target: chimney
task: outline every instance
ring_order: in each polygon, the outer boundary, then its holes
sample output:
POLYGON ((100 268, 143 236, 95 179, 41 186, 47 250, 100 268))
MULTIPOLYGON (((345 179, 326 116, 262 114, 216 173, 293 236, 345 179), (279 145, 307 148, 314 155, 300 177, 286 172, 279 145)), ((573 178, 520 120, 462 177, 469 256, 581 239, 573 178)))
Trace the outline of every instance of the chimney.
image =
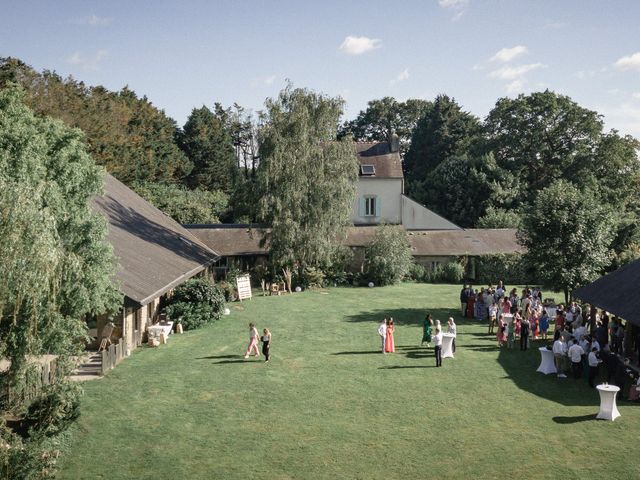
POLYGON ((394 153, 399 151, 399 138, 397 134, 392 129, 388 136, 388 140, 390 152, 394 153))

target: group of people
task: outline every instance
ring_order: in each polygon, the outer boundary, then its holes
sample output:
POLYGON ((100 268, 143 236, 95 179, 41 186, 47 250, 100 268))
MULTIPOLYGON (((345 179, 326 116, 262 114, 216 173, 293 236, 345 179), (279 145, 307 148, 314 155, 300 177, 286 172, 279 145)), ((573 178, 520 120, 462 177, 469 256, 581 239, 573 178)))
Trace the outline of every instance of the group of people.
POLYGON ((253 323, 249 323, 249 343, 244 358, 247 359, 251 354, 255 352, 254 356, 259 357, 260 353, 258 346, 258 342, 262 342, 262 353, 265 358, 265 362, 269 362, 270 356, 270 349, 272 338, 271 332, 266 328, 263 329, 263 335, 260 336, 256 327, 253 323))
POLYGON ((394 331, 394 322, 392 317, 385 317, 381 323, 378 328, 378 334, 381 338, 382 342, 382 352, 383 354, 395 352, 394 331))
MULTIPOLYGON (((434 321, 431 314, 427 314, 423 324, 423 333, 421 345, 434 343, 434 351, 437 367, 442 366, 442 353, 443 331, 440 320, 434 321)), ((378 327, 378 334, 381 339, 381 351, 383 354, 395 352, 395 348, 394 331, 395 331, 394 322, 392 317, 387 318, 385 317, 378 327)), ((453 316, 448 319, 447 333, 453 335, 452 346, 453 351, 455 352, 455 337, 457 334, 457 328, 453 316)))

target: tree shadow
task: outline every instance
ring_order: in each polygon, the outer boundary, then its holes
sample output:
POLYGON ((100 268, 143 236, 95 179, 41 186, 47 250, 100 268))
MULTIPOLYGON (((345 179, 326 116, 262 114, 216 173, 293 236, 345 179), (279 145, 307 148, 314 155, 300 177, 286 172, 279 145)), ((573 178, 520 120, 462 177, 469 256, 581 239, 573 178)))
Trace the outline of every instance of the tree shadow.
POLYGON ((566 416, 568 417, 557 416, 552 418, 555 423, 562 424, 572 424, 581 422, 597 420, 597 413, 593 413, 595 414, 591 414, 579 416, 566 416))
POLYGON ((198 357, 194 358, 197 360, 216 359, 231 359, 235 358, 238 359, 242 359, 244 355, 237 354, 233 355, 229 354, 225 355, 214 355, 202 357, 198 357))
POLYGON ((386 310, 381 309, 363 312, 345 317, 346 321, 359 323, 368 322, 375 324, 379 324, 384 317, 393 317, 395 325, 417 325, 422 326, 426 315, 431 314, 434 320, 440 320, 444 328, 449 317, 453 316, 457 323, 461 317, 452 309, 434 309, 426 310, 423 308, 394 308, 386 310))

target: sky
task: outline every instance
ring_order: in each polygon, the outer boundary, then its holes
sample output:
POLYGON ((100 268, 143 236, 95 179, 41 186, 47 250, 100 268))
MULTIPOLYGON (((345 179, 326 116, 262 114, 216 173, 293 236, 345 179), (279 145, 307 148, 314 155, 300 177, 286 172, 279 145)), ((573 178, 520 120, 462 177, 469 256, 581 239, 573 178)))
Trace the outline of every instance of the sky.
POLYGON ((345 119, 354 118, 371 100, 391 96, 401 101, 410 98, 432 99, 442 92, 454 97, 466 110, 484 119, 499 98, 548 89, 569 96, 579 104, 603 114, 606 128, 640 137, 640 0, 515 0, 317 1, 176 1, 60 0, 54 1, 0 0, 0 57, 15 56, 38 70, 47 69, 114 90, 129 86, 183 125, 192 109, 217 102, 230 107, 234 102, 254 111, 261 110, 267 97, 275 97, 288 79, 295 85, 346 99, 345 119))

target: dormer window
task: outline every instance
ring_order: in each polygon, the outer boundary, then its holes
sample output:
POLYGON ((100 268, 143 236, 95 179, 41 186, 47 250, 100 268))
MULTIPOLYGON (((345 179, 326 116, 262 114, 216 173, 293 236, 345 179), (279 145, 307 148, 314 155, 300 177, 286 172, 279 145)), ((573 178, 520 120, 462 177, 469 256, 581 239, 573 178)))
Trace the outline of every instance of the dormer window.
POLYGON ((374 176, 375 174, 375 166, 370 164, 364 164, 360 166, 360 171, 362 176, 374 176))

